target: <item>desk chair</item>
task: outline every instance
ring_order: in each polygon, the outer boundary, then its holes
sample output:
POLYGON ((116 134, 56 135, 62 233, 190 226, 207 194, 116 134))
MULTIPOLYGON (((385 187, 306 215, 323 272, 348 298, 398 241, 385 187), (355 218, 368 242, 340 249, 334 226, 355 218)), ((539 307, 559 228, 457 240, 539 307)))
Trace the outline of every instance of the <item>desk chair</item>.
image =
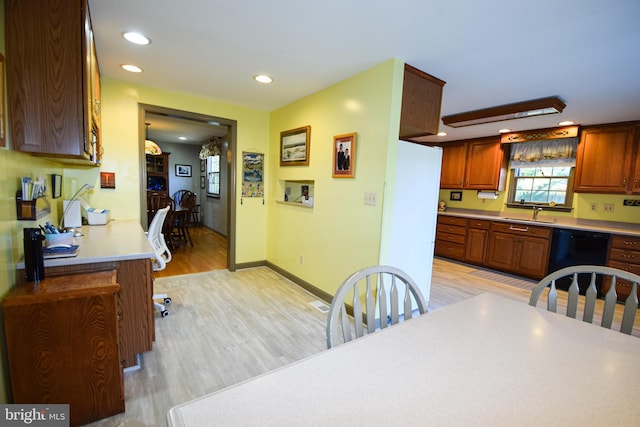
POLYGON ((595 311, 601 312, 601 326, 612 330, 617 298, 616 288, 615 284, 631 287, 631 291, 624 304, 624 309, 621 322, 620 332, 627 334, 632 333, 638 305, 638 287, 640 283, 640 276, 629 272, 609 267, 590 265, 581 265, 563 268, 547 275, 535 286, 530 297, 529 305, 536 306, 540 297, 545 289, 549 288, 547 294, 547 311, 557 312, 558 294, 556 288, 556 281, 569 276, 571 284, 567 292, 567 303, 566 316, 576 318, 579 306, 583 309, 583 321, 593 324, 595 311), (586 275, 590 281, 584 296, 580 295, 578 282, 580 274, 586 275), (604 295, 604 302, 597 299, 597 293, 596 282, 602 277, 603 288, 609 288, 604 295))
MULTIPOLYGON (((167 246, 162 231, 164 222, 171 207, 172 206, 168 205, 165 207, 157 210, 149 227, 147 234, 147 238, 153 249, 154 253, 154 257, 152 261, 152 267, 153 271, 159 271, 165 269, 167 263, 171 261, 172 257, 171 252, 167 246)), ((153 294, 154 305, 160 312, 162 317, 167 317, 169 313, 164 304, 155 302, 156 299, 162 299, 165 304, 171 303, 171 298, 166 294, 153 294)))
POLYGON ((413 314, 412 305, 417 305, 417 313, 422 314, 427 313, 427 304, 418 286, 403 270, 390 266, 371 266, 358 271, 345 280, 338 289, 332 301, 328 315, 326 331, 327 347, 331 348, 339 343, 340 329, 342 333, 342 342, 352 341, 352 329, 354 329, 356 338, 362 337, 365 333, 362 317, 366 316, 366 333, 372 333, 376 331, 412 318, 413 314), (350 294, 352 299, 353 326, 348 315, 345 301, 350 294), (399 314, 399 288, 404 289, 403 314, 399 314), (361 297, 364 292, 366 314, 363 315, 361 297), (379 325, 376 325, 376 309, 379 313, 379 325))

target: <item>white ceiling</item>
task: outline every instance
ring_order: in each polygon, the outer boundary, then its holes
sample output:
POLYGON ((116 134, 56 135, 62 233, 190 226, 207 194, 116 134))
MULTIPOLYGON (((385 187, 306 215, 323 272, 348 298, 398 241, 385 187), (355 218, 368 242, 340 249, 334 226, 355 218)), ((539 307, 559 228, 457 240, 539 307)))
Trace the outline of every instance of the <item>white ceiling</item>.
POLYGON ((573 120, 583 125, 633 120, 640 120, 640 0, 544 0, 528 1, 506 0, 326 0, 319 2, 292 0, 255 1, 251 0, 89 0, 101 73, 106 77, 213 98, 230 103, 270 111, 359 73, 391 58, 398 58, 446 82, 442 104, 442 116, 547 96, 559 96, 567 105, 562 115, 520 119, 456 129, 440 125, 449 136, 426 138, 443 141, 495 134, 498 128, 507 126, 515 131, 552 127, 562 120, 573 120), (127 43, 120 34, 134 30, 143 32, 153 41, 144 47, 127 43), (258 73, 267 73, 275 79, 271 85, 260 85, 251 78, 258 73), (125 63, 133 63, 145 69, 142 74, 127 73, 118 67, 125 63))

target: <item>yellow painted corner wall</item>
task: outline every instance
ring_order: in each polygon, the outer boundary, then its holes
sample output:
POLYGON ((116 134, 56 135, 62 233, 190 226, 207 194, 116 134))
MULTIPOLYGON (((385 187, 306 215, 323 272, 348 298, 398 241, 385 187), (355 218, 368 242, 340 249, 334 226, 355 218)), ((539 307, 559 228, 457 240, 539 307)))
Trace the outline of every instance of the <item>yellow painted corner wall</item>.
MULTIPOLYGON (((111 79, 103 78, 101 82, 102 112, 102 138, 104 151, 100 168, 66 167, 64 174, 65 196, 70 197, 75 189, 85 183, 93 184, 94 188, 85 195, 87 202, 93 207, 111 210, 112 219, 140 219, 140 183, 141 177, 140 162, 138 110, 140 103, 219 117, 237 121, 237 149, 236 162, 237 200, 240 201, 241 189, 241 151, 268 151, 269 112, 242 107, 188 94, 168 91, 111 79), (101 189, 99 183, 99 171, 116 173, 116 189, 101 189)), ((260 203, 251 202, 236 206, 236 263, 265 260, 266 220, 265 207, 260 203)))
POLYGON ((389 140, 394 76, 397 60, 389 60, 371 69, 272 112, 270 122, 269 190, 267 224, 267 260, 327 293, 333 294, 343 280, 359 268, 377 264, 380 244, 382 209, 381 201, 375 206, 363 205, 364 192, 374 192, 383 195, 389 140), (280 132, 308 125, 311 127, 309 166, 280 166, 280 132), (354 179, 332 177, 334 136, 353 132, 357 133, 354 179), (284 180, 314 180, 314 209, 277 203, 284 200, 284 180))
MULTIPOLYGON (((572 212, 561 212, 541 211, 538 217, 584 219, 591 220, 619 222, 640 224, 640 208, 636 207, 623 205, 623 199, 638 199, 638 196, 610 194, 574 193, 572 212), (615 207, 613 213, 604 211, 604 204, 611 204, 615 207), (590 207, 593 202, 597 205, 597 209, 594 213, 590 207)), ((440 190, 440 199, 446 202, 448 208, 457 208, 489 211, 522 216, 527 215, 526 210, 509 208, 505 204, 507 200, 507 191, 500 192, 498 198, 494 200, 484 199, 478 199, 476 190, 462 190, 462 201, 450 200, 450 192, 459 190, 440 190)))

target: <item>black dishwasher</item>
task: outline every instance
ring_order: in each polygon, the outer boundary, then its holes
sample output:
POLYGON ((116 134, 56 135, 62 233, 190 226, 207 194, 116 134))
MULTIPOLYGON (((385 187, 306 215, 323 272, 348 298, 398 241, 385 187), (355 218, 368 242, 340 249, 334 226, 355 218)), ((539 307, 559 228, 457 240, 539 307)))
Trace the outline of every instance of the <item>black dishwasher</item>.
MULTIPOLYGON (((579 265, 599 265, 604 266, 606 263, 607 253, 610 235, 606 233, 577 230, 554 228, 551 245, 550 258, 548 268, 548 273, 553 272, 565 267, 579 265)), ((590 283, 590 274, 580 274, 578 278, 578 283, 580 290, 580 294, 584 294, 590 283)), ((571 283, 571 279, 562 280, 556 281, 556 288, 564 290, 568 290, 571 283)), ((602 283, 601 277, 597 280, 596 285, 598 292, 598 296, 601 296, 601 287, 602 283)))

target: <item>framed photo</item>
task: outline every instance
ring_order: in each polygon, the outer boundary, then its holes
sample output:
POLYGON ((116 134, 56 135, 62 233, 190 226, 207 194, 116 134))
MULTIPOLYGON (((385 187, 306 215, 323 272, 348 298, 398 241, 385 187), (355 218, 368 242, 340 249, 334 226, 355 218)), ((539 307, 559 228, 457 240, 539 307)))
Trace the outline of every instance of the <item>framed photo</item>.
POLYGON ((191 177, 192 175, 192 169, 191 165, 187 165, 177 164, 175 166, 175 175, 179 177, 191 177))
POLYGON ((310 125, 298 128, 281 132, 280 137, 281 141, 280 146, 280 166, 309 166, 310 142, 310 125))
POLYGON ((450 200, 453 201, 461 201, 462 199, 462 191, 451 191, 450 194, 450 200))
POLYGON ((61 197, 62 185, 62 175, 56 174, 52 174, 52 198, 56 199, 61 197))
POLYGON ((200 176, 200 188, 203 189, 205 188, 205 176, 200 176))
POLYGON ((115 181, 115 173, 113 172, 100 172, 101 186, 101 188, 115 189, 116 188, 115 181))
POLYGON ((204 172, 205 171, 206 161, 205 159, 201 159, 200 162, 200 172, 204 172))
POLYGON ((337 178, 354 178, 355 174, 356 146, 356 132, 352 133, 334 136, 332 149, 333 165, 332 177, 337 178))

